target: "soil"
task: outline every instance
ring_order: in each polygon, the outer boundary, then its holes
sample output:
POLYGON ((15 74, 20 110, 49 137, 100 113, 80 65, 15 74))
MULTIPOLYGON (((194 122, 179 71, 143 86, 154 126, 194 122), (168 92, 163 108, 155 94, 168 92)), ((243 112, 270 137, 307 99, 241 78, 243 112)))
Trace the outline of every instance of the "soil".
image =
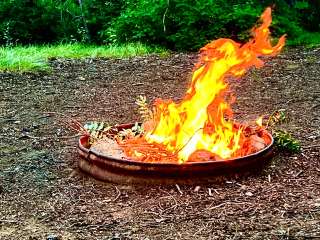
POLYGON ((287 49, 260 69, 250 71, 242 80, 229 80, 236 93, 235 118, 242 121, 269 114, 278 109, 285 109, 290 120, 282 126, 301 142, 302 150, 299 154, 278 153, 264 170, 242 178, 231 178, 220 184, 208 184, 196 186, 129 186, 100 182, 81 173, 77 167, 78 155, 76 149, 78 134, 70 131, 67 123, 72 119, 83 123, 94 120, 107 121, 111 124, 133 122, 138 120, 135 102, 138 95, 145 95, 151 102, 158 97, 180 100, 191 77, 190 73, 197 58, 195 54, 172 54, 166 58, 154 56, 119 59, 51 60, 52 72, 33 73, 0 73, 0 125, 0 239, 231 239, 320 239, 320 49, 287 49))

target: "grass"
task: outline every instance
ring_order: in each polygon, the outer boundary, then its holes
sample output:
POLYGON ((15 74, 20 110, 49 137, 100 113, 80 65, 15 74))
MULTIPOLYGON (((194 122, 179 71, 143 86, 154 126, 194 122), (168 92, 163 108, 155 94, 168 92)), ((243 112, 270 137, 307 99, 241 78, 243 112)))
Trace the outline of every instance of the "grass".
POLYGON ((118 46, 97 46, 78 44, 69 44, 34 46, 0 47, 0 72, 7 71, 21 72, 44 71, 51 70, 48 61, 51 58, 70 58, 74 59, 89 58, 126 58, 136 56, 141 56, 153 53, 164 55, 168 54, 168 52, 162 48, 150 47, 137 43, 135 44, 129 44, 118 46))
MULTIPOLYGON (((89 58, 124 58, 147 55, 147 54, 156 53, 162 55, 167 55, 169 52, 161 48, 151 47, 138 43, 133 44, 108 46, 98 46, 79 44, 65 44, 53 45, 31 46, 0 47, 0 72, 8 71, 19 72, 47 71, 51 69, 48 62, 50 58, 70 58, 74 59, 89 58)), ((316 47, 320 46, 320 33, 311 33, 305 32, 295 39, 288 39, 288 45, 294 46, 301 45, 309 47, 316 47)))
POLYGON ((303 32, 300 36, 294 39, 288 39, 288 45, 295 46, 299 46, 314 47, 319 47, 320 45, 320 32, 303 32))

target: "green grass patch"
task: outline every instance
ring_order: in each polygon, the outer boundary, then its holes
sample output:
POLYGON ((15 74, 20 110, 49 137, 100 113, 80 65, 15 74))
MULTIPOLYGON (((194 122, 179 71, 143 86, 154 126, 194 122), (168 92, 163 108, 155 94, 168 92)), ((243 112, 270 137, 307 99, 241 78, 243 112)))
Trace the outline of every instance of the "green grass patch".
POLYGON ((293 46, 298 46, 300 45, 308 47, 316 47, 320 46, 320 32, 304 32, 296 38, 294 39, 288 39, 288 45, 293 46))
POLYGON ((28 72, 37 71, 47 71, 51 69, 48 63, 48 59, 53 58, 81 59, 82 58, 124 58, 146 55, 154 53, 167 56, 168 52, 162 48, 150 47, 137 43, 135 44, 129 44, 118 46, 95 46, 79 44, 66 44, 47 46, 48 45, 40 46, 30 46, 0 47, 0 71, 28 72))

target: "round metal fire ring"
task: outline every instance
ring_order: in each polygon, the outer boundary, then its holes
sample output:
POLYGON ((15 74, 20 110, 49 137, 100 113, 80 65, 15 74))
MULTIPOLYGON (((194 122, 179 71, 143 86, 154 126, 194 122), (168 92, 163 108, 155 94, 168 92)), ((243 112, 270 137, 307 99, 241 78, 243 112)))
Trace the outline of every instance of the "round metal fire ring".
MULTIPOLYGON (((259 172, 263 167, 273 156, 273 148, 274 140, 271 134, 267 130, 264 134, 270 139, 270 144, 262 150, 252 154, 242 157, 225 160, 221 160, 202 162, 187 162, 183 164, 173 163, 153 163, 143 162, 127 159, 115 158, 90 149, 88 144, 89 136, 83 136, 79 138, 78 151, 80 155, 79 164, 79 168, 84 172, 99 180, 119 183, 124 184, 193 184, 219 182, 223 181, 230 177, 241 176, 259 172)), ((117 125, 118 130, 130 128, 134 125, 132 124, 117 125)))

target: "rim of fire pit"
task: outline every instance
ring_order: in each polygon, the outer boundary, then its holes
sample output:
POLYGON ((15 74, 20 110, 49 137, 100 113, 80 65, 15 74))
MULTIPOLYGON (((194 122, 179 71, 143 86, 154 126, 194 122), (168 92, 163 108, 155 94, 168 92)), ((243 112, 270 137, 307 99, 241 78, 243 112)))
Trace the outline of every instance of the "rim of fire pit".
MULTIPOLYGON (((79 168, 84 172, 100 180, 120 183, 125 184, 173 184, 177 183, 188 184, 194 184, 206 182, 219 182, 224 180, 231 176, 236 177, 240 175, 247 175, 251 173, 259 172, 262 168, 273 156, 273 150, 274 140, 271 134, 267 131, 263 130, 270 140, 270 144, 263 149, 255 153, 242 157, 225 160, 221 160, 201 162, 187 162, 182 164, 176 163, 158 163, 144 162, 128 159, 123 159, 117 158, 103 154, 94 150, 89 149, 88 142, 89 136, 81 136, 78 145, 78 151, 81 157, 79 160, 79 168)), ((130 128, 135 124, 124 124, 116 126, 118 130, 130 128)))

